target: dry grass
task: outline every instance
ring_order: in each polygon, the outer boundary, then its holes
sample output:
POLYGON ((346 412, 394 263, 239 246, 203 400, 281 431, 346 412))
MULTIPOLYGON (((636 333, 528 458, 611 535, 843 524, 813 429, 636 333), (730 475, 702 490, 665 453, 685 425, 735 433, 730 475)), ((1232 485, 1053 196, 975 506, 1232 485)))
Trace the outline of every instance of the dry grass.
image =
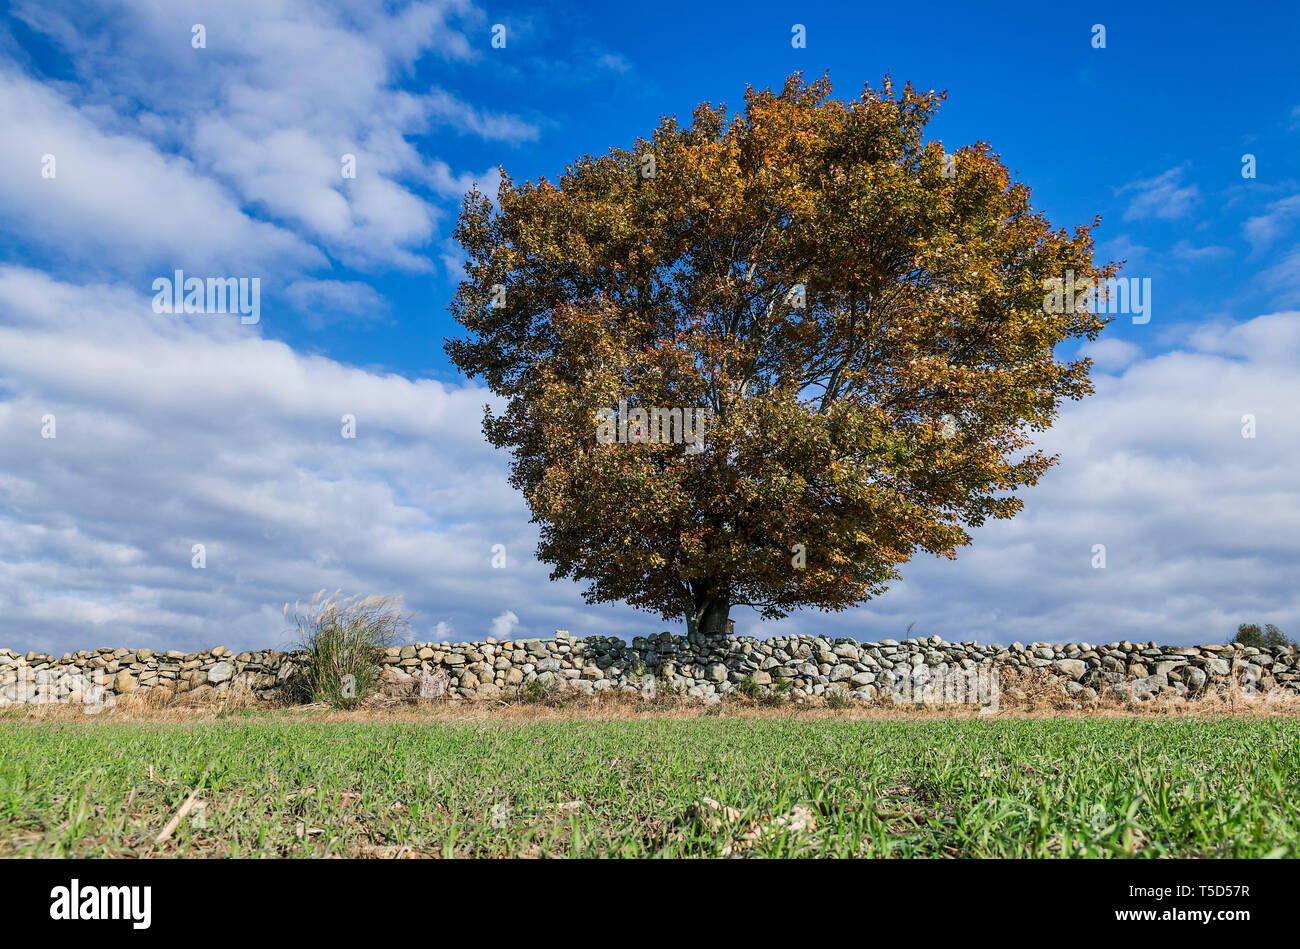
MULTIPOLYGON (((405 637, 412 614, 402 615, 400 596, 356 595, 343 599, 339 590, 328 596, 322 589, 306 605, 294 603, 293 620, 299 636, 299 647, 303 655, 300 670, 300 686, 303 696, 313 701, 328 701, 333 704, 352 706, 379 688, 384 649, 405 637)), ((284 609, 286 619, 290 616, 287 603, 284 609)))

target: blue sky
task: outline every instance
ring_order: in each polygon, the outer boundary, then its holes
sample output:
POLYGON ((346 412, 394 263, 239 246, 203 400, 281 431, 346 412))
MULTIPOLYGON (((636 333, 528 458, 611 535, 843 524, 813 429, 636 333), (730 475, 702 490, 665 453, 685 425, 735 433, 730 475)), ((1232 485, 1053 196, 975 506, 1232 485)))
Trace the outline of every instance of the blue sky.
POLYGON ((1241 620, 1271 621, 1300 633, 1297 318, 1300 301, 1300 83, 1293 65, 1300 13, 1286 5, 1183 5, 1136 11, 1129 4, 867 5, 716 4, 485 6, 465 1, 373 5, 238 0, 222 3, 7 3, 0 33, 0 644, 57 650, 92 645, 249 645, 280 641, 282 604, 322 587, 400 592, 419 613, 415 637, 660 630, 663 621, 616 606, 586 607, 572 584, 551 584, 531 556, 536 532, 476 428, 486 393, 457 375, 442 351, 458 253, 450 238, 460 194, 502 165, 517 180, 554 176, 576 157, 631 143, 667 112, 686 116, 698 101, 740 103, 746 85, 779 86, 790 72, 829 76, 845 97, 884 76, 949 93, 929 132, 949 146, 989 140, 1055 224, 1070 227, 1102 214, 1098 257, 1129 260, 1124 274, 1152 280, 1152 321, 1116 320, 1096 345, 1098 396, 1068 410, 1042 444, 1063 457, 1014 522, 984 527, 955 563, 916 562, 886 597, 831 618, 808 612, 771 625, 737 613, 742 632, 819 631, 867 638, 899 634, 908 624, 952 638, 1221 640, 1241 620), (156 315, 149 308, 151 280, 174 271, 262 277, 261 322, 156 315), (340 439, 341 415, 357 415, 358 439, 340 439), (357 155, 357 179, 340 178, 341 154, 357 155), (508 546, 507 569, 489 567, 493 543, 508 546), (806 26, 807 48, 791 48, 793 24, 806 26), (492 25, 505 25, 506 48, 491 48, 492 25), (39 437, 45 415, 57 418, 57 438, 39 437), (1244 414, 1257 417, 1257 437, 1241 438, 1244 414), (1107 545, 1107 568, 1091 566, 1096 543, 1107 545), (1256 178, 1242 178, 1243 155, 1255 155, 1256 178), (56 156, 57 176, 41 178, 45 154, 56 156), (206 48, 192 47, 193 24, 204 24, 206 48), (208 553, 201 571, 190 563, 194 543, 208 553), (1105 26, 1105 48, 1093 48, 1093 24, 1105 26))

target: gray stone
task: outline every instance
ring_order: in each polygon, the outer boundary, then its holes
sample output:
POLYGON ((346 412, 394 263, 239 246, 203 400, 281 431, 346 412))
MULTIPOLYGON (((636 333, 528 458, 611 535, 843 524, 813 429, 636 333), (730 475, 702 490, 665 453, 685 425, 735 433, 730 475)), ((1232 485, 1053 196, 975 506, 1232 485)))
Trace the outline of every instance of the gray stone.
MULTIPOLYGON (((626 643, 613 637, 429 645, 420 643, 386 650, 383 680, 428 697, 430 675, 443 679, 449 699, 491 696, 540 679, 583 692, 612 689, 640 691, 640 678, 649 670, 675 689, 714 702, 747 681, 765 691, 777 681, 794 685, 796 701, 850 689, 855 701, 883 693, 904 679, 914 689, 959 669, 969 671, 990 662, 1014 670, 1042 669, 1073 701, 1096 702, 1098 688, 1141 701, 1156 695, 1191 695, 1212 687, 1228 685, 1230 675, 1249 676, 1257 689, 1300 692, 1300 662, 1287 651, 1218 646, 1180 647, 1115 642, 1108 645, 1031 643, 1028 648, 982 647, 972 642, 948 644, 933 636, 868 643, 806 635, 760 640, 745 638, 720 641, 663 634, 626 643)), ((66 692, 76 675, 105 675, 114 692, 182 692, 197 696, 240 696, 255 690, 258 699, 277 698, 299 661, 293 654, 267 650, 245 651, 235 657, 220 646, 201 654, 106 648, 52 656, 32 652, 24 656, 0 647, 0 665, 6 686, 20 673, 46 676, 66 692)))
POLYGON ((216 684, 224 682, 230 679, 233 675, 234 669, 231 663, 223 661, 217 663, 208 670, 206 679, 209 683, 216 684))
POLYGON ((1231 670, 1230 664, 1226 661, 1220 658, 1213 656, 1208 656, 1205 660, 1205 670, 1211 675, 1228 675, 1231 670))
POLYGON ((1173 671, 1188 664, 1186 658, 1177 658, 1159 661, 1154 664, 1154 671, 1156 675, 1168 675, 1173 671))
POLYGON ((1053 662, 1053 667, 1063 674, 1068 675, 1071 679, 1076 680, 1082 677, 1087 669, 1087 664, 1083 660, 1077 659, 1060 659, 1053 662))

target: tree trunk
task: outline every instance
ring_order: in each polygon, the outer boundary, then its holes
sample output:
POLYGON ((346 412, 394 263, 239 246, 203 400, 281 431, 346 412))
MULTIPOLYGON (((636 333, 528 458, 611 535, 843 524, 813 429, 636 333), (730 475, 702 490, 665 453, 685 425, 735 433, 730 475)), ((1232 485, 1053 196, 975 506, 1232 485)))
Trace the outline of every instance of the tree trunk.
POLYGON ((732 629, 729 619, 729 599, 724 595, 714 595, 703 596, 696 604, 694 614, 686 619, 688 636, 695 634, 707 638, 725 638, 732 629))

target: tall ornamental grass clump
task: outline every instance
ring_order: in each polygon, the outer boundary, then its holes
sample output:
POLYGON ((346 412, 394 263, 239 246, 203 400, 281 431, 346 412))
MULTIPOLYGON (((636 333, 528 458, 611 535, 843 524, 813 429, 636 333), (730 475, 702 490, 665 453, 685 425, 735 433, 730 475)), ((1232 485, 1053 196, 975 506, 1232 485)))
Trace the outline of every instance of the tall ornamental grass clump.
MULTIPOLYGON (((328 596, 322 589, 304 606, 295 601, 293 608, 293 619, 298 635, 298 646, 305 654, 299 662, 300 691, 310 701, 346 707, 355 704, 377 690, 380 682, 382 662, 387 648, 402 640, 409 629, 410 615, 401 614, 401 596, 356 595, 341 600, 339 590, 328 596)), ((284 616, 289 617, 289 607, 286 603, 284 616)))

